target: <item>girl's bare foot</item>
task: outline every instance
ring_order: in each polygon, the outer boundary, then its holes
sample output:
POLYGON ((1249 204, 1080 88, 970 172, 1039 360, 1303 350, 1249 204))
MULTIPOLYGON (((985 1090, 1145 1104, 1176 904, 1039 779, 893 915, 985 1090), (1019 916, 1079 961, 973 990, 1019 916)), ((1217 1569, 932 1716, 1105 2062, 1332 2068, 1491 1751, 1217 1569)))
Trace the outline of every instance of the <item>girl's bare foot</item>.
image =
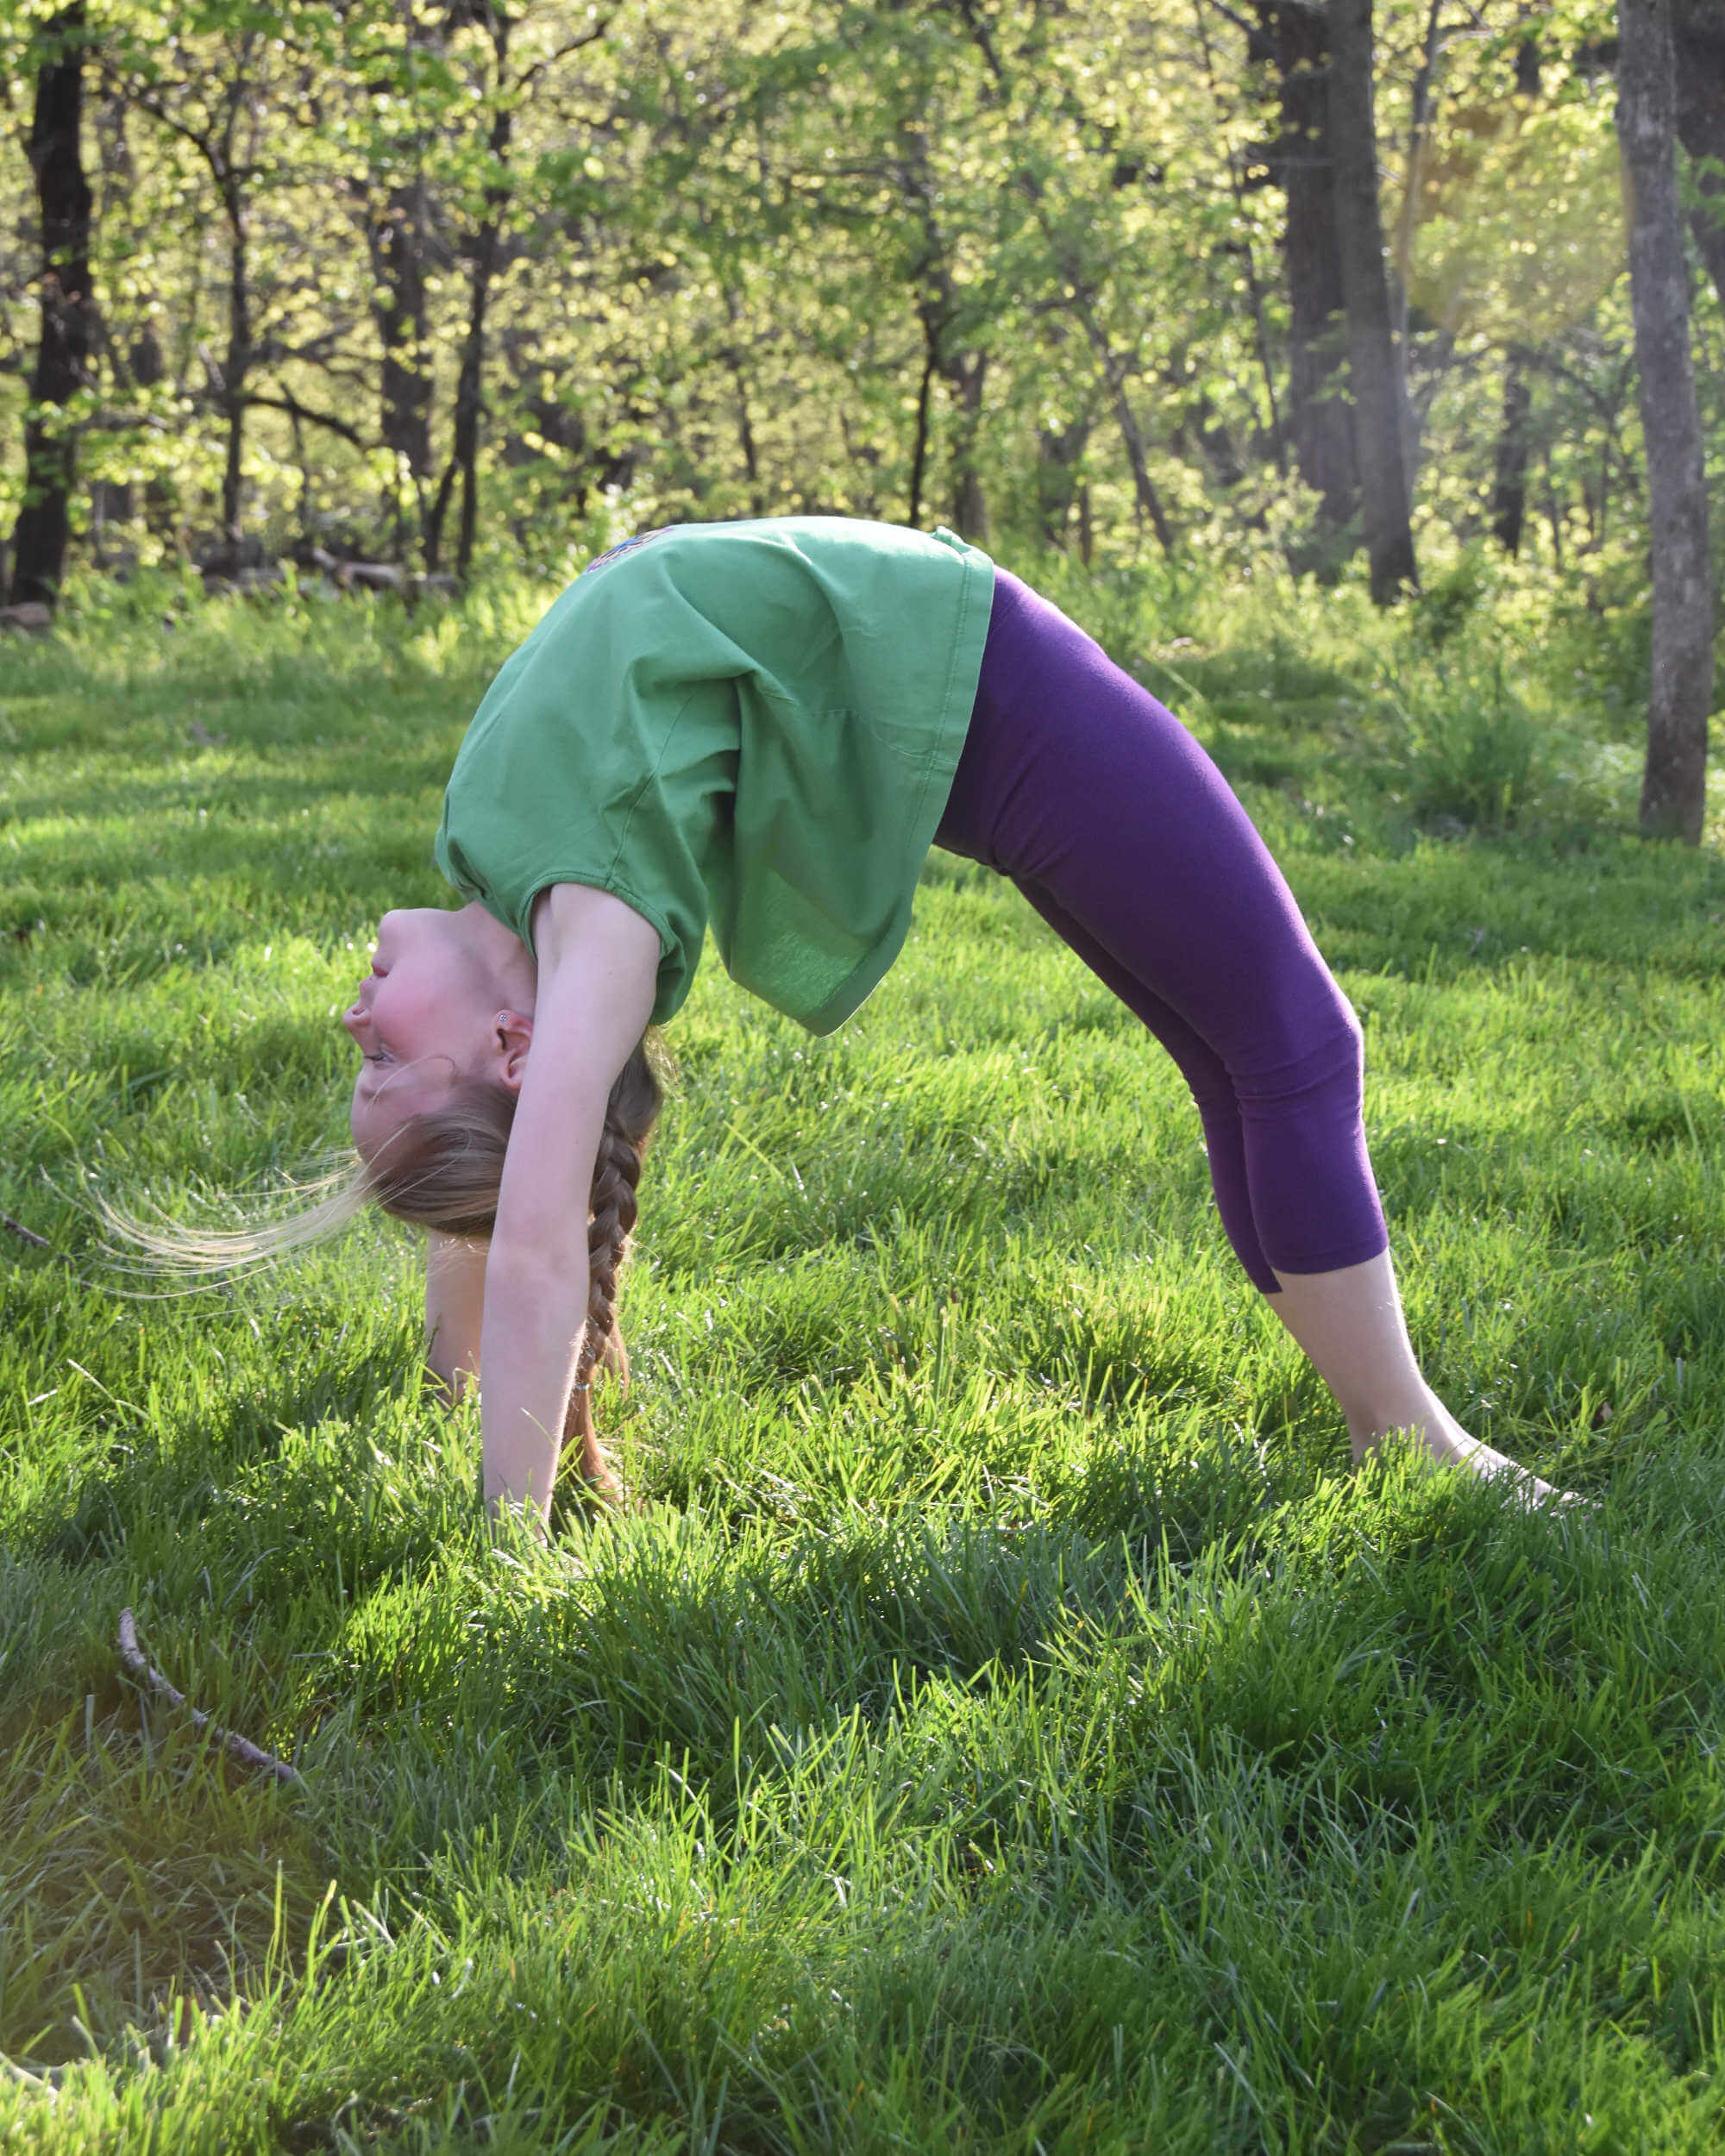
POLYGON ((1278 1291, 1267 1298, 1271 1309, 1316 1368, 1346 1415, 1357 1463, 1377 1445, 1396 1435, 1416 1438, 1433 1465, 1460 1468, 1478 1476, 1501 1481, 1527 1506, 1568 1505, 1578 1501, 1463 1430, 1426 1382, 1413 1355, 1388 1251, 1375 1258, 1323 1274, 1277 1274, 1278 1291))
POLYGON ((1576 1493, 1564 1491, 1465 1431, 1433 1395, 1431 1412, 1422 1426, 1411 1426, 1404 1432, 1387 1433, 1352 1443, 1356 1465, 1387 1435, 1403 1435, 1418 1439, 1433 1466, 1459 1468, 1484 1480, 1502 1481, 1510 1487, 1518 1501, 1527 1507, 1568 1506, 1585 1501, 1576 1493))

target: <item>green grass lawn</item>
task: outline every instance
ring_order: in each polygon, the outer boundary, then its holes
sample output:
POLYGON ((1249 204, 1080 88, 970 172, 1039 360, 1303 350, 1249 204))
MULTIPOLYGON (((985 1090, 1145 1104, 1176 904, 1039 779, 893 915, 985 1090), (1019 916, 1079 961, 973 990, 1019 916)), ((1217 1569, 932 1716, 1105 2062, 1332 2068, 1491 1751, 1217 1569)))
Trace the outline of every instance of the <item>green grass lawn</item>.
POLYGON ((1366 1028, 1368 1119, 1418 1347, 1436 1386, 1471 1429, 1599 1502, 1556 1519, 1397 1462, 1352 1478, 1340 1419, 1239 1274, 1212 1212, 1196 1118, 1170 1063, 1003 884, 935 856, 903 960, 847 1029, 814 1044, 706 968, 670 1038, 681 1064, 622 1300, 637 1382, 600 1409, 638 1509, 536 1548, 492 1544, 475 1511, 478 1424, 421 1390, 414 1240, 378 1224, 288 1269, 187 1297, 140 1300, 102 1251, 92 1196, 215 1225, 273 1197, 343 1135, 352 1050, 336 1025, 385 906, 439 900, 428 850, 442 775, 480 686, 536 605, 530 596, 404 624, 386 605, 86 616, 63 640, 0 650, 0 1206, 53 1247, 0 1232, 0 2142, 44 2150, 1440 2151, 1714 2151, 1725 2128, 1725 1300, 1720 1027, 1725 862, 1628 837, 1609 755, 1587 783, 1496 773, 1504 736, 1402 735, 1346 667, 1242 630, 1133 653, 1153 686, 1179 682, 1282 861, 1366 1028), (122 1673, 115 1626, 129 1603, 153 1658, 200 1705, 299 1764, 300 1788, 254 1781, 122 1673), (1530 790, 1518 836, 1464 835, 1467 788, 1429 832, 1446 755, 1502 806, 1530 790))

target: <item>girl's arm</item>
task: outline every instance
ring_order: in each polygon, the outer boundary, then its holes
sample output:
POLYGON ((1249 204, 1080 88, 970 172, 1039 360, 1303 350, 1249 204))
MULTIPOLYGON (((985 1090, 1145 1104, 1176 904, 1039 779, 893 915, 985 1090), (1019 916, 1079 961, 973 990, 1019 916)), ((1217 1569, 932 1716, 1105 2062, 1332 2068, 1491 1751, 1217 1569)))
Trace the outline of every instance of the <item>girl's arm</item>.
POLYGON ((610 1089, 646 1029, 655 1000, 660 950, 657 931, 620 900, 589 887, 559 884, 536 901, 534 928, 539 980, 531 1034, 484 1277, 481 1415, 484 1490, 492 1507, 520 1506, 545 1521, 588 1297, 587 1207, 610 1089))
POLYGON ((482 1316, 487 1244, 434 1230, 429 1232, 425 1295, 425 1361, 452 1401, 459 1401, 479 1376, 482 1316))
MULTIPOLYGON (((487 1241, 434 1230, 429 1232, 426 1275, 424 1362, 450 1404, 458 1403, 479 1380, 487 1241)), ((619 1329, 615 1328, 599 1351, 599 1365, 627 1386, 630 1376, 629 1356, 619 1329)))

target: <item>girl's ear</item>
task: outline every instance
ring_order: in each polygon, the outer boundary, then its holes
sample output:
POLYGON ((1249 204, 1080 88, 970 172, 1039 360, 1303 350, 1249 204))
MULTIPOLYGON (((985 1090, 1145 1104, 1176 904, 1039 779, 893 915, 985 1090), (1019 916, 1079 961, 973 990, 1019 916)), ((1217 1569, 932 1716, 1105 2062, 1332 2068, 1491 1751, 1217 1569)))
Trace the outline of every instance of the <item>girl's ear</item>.
POLYGON ((493 1037, 499 1060, 499 1075, 506 1088, 518 1093, 524 1077, 527 1060, 532 1040, 533 1021, 531 1014, 506 1010, 497 1012, 493 1022, 493 1037))

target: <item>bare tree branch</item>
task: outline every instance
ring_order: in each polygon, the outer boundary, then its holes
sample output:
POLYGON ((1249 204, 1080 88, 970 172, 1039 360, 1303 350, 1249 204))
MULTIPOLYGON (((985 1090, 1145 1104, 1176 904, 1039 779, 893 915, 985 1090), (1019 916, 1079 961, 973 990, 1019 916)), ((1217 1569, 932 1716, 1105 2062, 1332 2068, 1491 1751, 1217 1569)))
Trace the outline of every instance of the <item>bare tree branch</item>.
POLYGON ((292 1766, 238 1734, 214 1724, 207 1714, 190 1705, 186 1699, 143 1655, 137 1642, 133 1610, 128 1606, 120 1614, 118 1631, 119 1652, 125 1665, 147 1688, 188 1714, 195 1727, 209 1729, 213 1739, 240 1761, 256 1771, 267 1772, 283 1783, 299 1784, 303 1779, 292 1766))
POLYGON ((608 31, 612 17, 609 13, 580 36, 572 39, 526 69, 518 77, 514 88, 518 93, 527 89, 541 74, 547 72, 563 59, 598 41, 608 31))
POLYGON ((357 448, 364 450, 368 445, 358 430, 334 416, 305 406, 286 392, 278 395, 247 393, 248 405, 281 411, 303 422, 320 426, 336 434, 357 448))
POLYGON ((1242 32, 1250 41, 1259 34, 1259 28, 1226 3, 1226 0, 1207 0, 1207 3, 1232 25, 1242 32))
POLYGON ((1006 75, 986 22, 978 16, 973 0, 957 0, 957 9, 963 19, 972 38, 985 59, 994 77, 997 88, 1003 90, 1007 87, 1006 75))

